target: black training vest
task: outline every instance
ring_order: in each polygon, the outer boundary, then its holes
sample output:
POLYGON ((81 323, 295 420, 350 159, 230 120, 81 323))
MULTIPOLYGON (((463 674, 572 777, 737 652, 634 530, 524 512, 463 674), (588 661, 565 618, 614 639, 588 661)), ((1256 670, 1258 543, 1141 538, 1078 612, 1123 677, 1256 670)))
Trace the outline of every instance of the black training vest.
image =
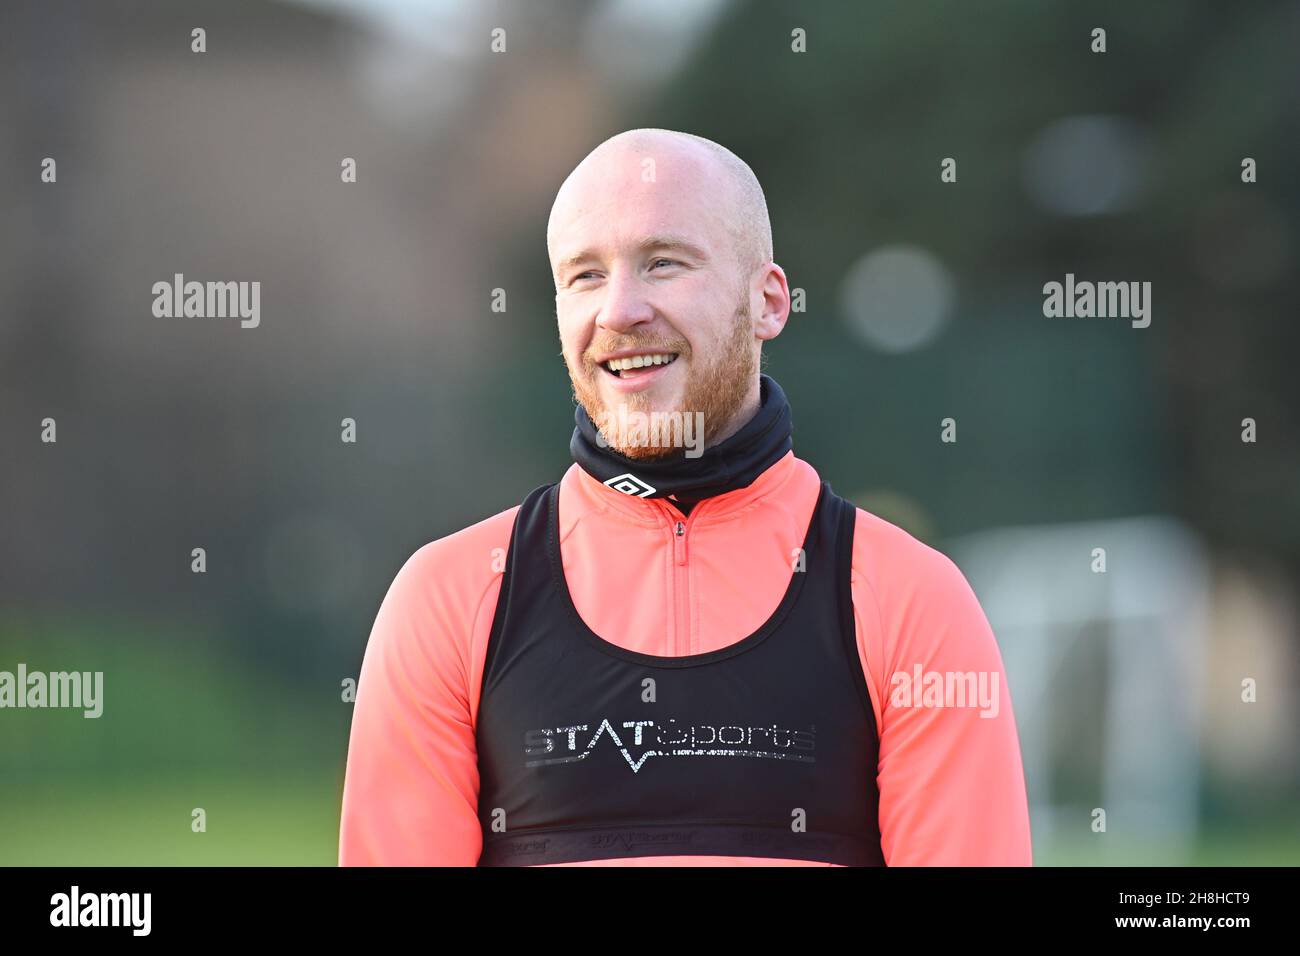
POLYGON ((712 653, 666 658, 628 651, 602 639, 585 625, 572 602, 563 573, 558 532, 558 483, 530 492, 517 513, 487 651, 476 732, 480 786, 478 811, 484 837, 479 866, 528 865, 645 856, 708 855, 801 859, 849 865, 883 865, 878 820, 876 724, 856 645, 850 579, 855 508, 823 482, 804 543, 803 560, 774 614, 752 635, 712 653))

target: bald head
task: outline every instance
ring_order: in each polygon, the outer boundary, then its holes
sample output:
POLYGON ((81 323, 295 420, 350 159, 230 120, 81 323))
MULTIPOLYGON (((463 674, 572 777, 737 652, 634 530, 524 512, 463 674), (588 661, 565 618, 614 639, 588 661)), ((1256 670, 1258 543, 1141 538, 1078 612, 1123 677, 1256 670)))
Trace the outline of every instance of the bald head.
POLYGON ((663 456, 671 448, 647 448, 609 434, 610 417, 625 410, 691 415, 702 421, 705 446, 725 440, 754 415, 760 404, 761 345, 779 335, 789 314, 790 300, 785 272, 773 260, 771 230, 763 192, 750 168, 726 148, 695 135, 657 129, 636 129, 602 142, 572 171, 559 190, 547 225, 547 242, 555 285, 557 326, 575 398, 614 448, 632 458, 663 456))
POLYGON ((566 236, 575 224, 594 217, 617 217, 630 196, 655 199, 660 215, 656 227, 672 232, 675 211, 698 215, 721 236, 742 279, 773 258, 772 232, 763 190, 749 165, 723 146, 694 134, 651 128, 628 130, 605 140, 583 159, 560 187, 547 226, 548 249, 554 270, 566 236))

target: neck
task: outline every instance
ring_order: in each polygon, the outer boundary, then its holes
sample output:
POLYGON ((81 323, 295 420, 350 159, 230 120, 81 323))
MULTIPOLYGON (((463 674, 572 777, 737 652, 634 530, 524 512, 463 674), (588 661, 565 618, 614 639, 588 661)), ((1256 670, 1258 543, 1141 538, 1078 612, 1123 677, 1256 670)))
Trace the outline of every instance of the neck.
POLYGON ((671 455, 651 460, 632 460, 612 448, 603 446, 594 424, 580 404, 575 411, 576 426, 569 446, 575 460, 589 474, 613 490, 637 497, 670 497, 682 502, 695 502, 746 486, 792 449, 792 428, 789 404, 777 382, 762 373, 753 383, 752 393, 728 427, 695 458, 686 458, 685 449, 674 449, 671 455))

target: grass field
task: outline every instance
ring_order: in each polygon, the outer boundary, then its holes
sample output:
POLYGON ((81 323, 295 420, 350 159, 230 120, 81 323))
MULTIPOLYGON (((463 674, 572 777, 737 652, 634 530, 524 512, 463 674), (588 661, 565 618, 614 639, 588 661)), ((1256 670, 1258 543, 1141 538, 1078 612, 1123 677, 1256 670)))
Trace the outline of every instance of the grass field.
POLYGON ((71 791, 66 784, 11 788, 0 804, 0 865, 134 865, 193 866, 258 865, 336 865, 341 779, 333 772, 265 779, 225 775, 211 777, 142 779, 120 784, 97 784, 94 793, 71 791), (206 832, 191 831, 191 811, 198 806, 206 810, 206 832))
MULTIPOLYGON (((74 710, 6 710, 0 720, 0 865, 335 866, 338 824, 351 706, 342 701, 334 678, 293 682, 288 675, 231 658, 213 634, 177 625, 49 620, 0 615, 0 667, 23 661, 31 669, 103 670, 106 704, 102 716, 90 721, 74 710), (206 811, 206 832, 192 832, 191 813, 196 806, 206 811)), ((1037 833, 1036 865, 1300 865, 1300 823, 1292 806, 1285 821, 1260 817, 1251 829, 1208 831, 1189 854, 1113 834, 1064 841, 1062 833, 1037 833)))
MULTIPOLYGON (((0 865, 334 866, 337 859, 337 834, 341 777, 334 771, 266 778, 238 775, 218 775, 181 780, 170 777, 109 784, 101 781, 94 793, 77 792, 65 782, 9 789, 0 805, 0 865), (207 812, 207 832, 191 832, 191 811, 199 806, 207 812)), ((1186 863, 1193 865, 1294 865, 1300 862, 1300 828, 1212 834, 1202 840, 1186 863)), ((1116 847, 1087 841, 1036 849, 1036 866, 1165 865, 1179 861, 1160 845, 1116 847)))

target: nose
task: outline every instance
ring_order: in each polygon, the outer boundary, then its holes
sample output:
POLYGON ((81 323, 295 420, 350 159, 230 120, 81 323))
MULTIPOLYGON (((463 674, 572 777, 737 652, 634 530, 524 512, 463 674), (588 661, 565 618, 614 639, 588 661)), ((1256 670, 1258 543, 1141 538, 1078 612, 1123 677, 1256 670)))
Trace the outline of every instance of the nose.
POLYGON ((605 284, 603 301, 596 321, 599 326, 615 333, 623 333, 640 324, 651 322, 654 317, 654 310, 646 295, 646 287, 631 270, 613 269, 605 284))

